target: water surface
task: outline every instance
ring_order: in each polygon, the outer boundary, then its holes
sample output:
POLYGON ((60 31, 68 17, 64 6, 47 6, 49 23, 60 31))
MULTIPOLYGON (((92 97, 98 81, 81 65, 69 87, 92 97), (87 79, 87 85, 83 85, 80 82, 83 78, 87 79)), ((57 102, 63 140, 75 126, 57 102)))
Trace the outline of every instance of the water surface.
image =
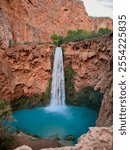
POLYGON ((76 140, 74 142, 83 134, 87 132, 89 127, 91 127, 95 126, 95 123, 97 116, 96 112, 86 107, 66 106, 62 107, 58 107, 54 110, 56 111, 50 111, 52 110, 43 107, 31 109, 19 110, 13 113, 13 118, 14 116, 15 121, 12 122, 13 127, 14 127, 27 133, 32 135, 36 135, 42 138, 45 138, 56 137, 62 140, 68 135, 72 135, 74 136, 76 140))

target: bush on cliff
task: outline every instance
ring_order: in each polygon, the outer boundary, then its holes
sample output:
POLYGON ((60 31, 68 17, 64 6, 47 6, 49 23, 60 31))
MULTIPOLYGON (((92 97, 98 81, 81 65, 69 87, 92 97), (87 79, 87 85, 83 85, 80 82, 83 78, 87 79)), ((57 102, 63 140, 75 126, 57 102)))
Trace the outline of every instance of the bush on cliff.
POLYGON ((111 32, 111 30, 107 28, 101 28, 97 31, 88 31, 83 29, 75 30, 69 30, 67 34, 68 35, 64 37, 62 36, 57 34, 53 34, 51 37, 52 41, 53 39, 53 44, 57 46, 59 46, 64 43, 71 42, 75 42, 80 41, 86 39, 92 38, 97 36, 101 36, 105 34, 107 34, 111 32))
POLYGON ((7 130, 8 130, 9 126, 5 126, 4 123, 5 120, 10 120, 12 119, 12 115, 10 114, 12 114, 11 109, 9 102, 0 99, 0 150, 7 150, 11 147, 13 143, 13 139, 11 135, 9 134, 7 130))
POLYGON ((63 36, 57 34, 53 34, 52 36, 51 34, 51 39, 53 40, 53 44, 59 47, 63 42, 62 39, 63 41, 63 36))
POLYGON ((107 28, 100 28, 98 31, 98 35, 102 35, 107 34, 111 32, 111 30, 107 28))
POLYGON ((63 43, 71 42, 75 42, 90 38, 96 36, 97 36, 97 35, 96 31, 89 32, 89 31, 81 29, 77 30, 69 30, 67 35, 65 38, 64 36, 63 43))

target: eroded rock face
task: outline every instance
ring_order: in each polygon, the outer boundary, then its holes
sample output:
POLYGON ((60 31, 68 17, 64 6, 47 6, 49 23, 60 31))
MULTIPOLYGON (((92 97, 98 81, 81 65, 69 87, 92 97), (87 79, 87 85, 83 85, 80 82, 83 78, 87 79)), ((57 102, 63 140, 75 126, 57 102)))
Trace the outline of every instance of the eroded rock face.
POLYGON ((4 50, 0 49, 0 76, 0 98, 11 100, 13 100, 21 97, 22 96, 29 96, 37 94, 41 95, 46 89, 48 85, 48 80, 50 79, 51 75, 51 61, 52 49, 54 50, 53 46, 47 44, 42 46, 35 45, 27 46, 23 45, 10 48, 6 50, 4 50))
POLYGON ((65 60, 65 65, 70 64, 72 64, 72 67, 76 73, 74 79, 74 84, 76 91, 78 91, 83 88, 87 86, 92 86, 96 90, 98 89, 104 94, 102 104, 97 122, 97 126, 104 126, 104 125, 108 126, 112 124, 112 48, 113 50, 112 43, 112 35, 110 34, 109 36, 91 39, 92 40, 87 40, 80 42, 74 43, 70 43, 63 45, 65 60))
MULTIPOLYGON (((49 80, 51 77, 51 71, 52 67, 51 64, 53 60, 53 54, 55 47, 48 44, 38 45, 32 44, 34 45, 19 45, 6 49, 7 50, 0 49, 0 98, 11 100, 17 99, 23 96, 31 96, 37 94, 41 95, 46 89, 48 85, 49 80)), ((112 35, 104 36, 83 41, 74 43, 70 43, 62 45, 64 52, 64 66, 71 64, 75 72, 74 81, 74 85, 76 92, 83 88, 87 86, 91 86, 96 90, 98 89, 104 94, 102 104, 97 122, 97 126, 108 126, 112 124, 112 35)))
MULTIPOLYGON (((54 46, 48 44, 38 45, 32 44, 34 45, 17 45, 13 47, 6 49, 0 48, 0 98, 9 100, 13 100, 18 98, 22 96, 31 96, 37 94, 41 94, 46 90, 48 82, 51 77, 51 63, 53 52, 55 48, 54 46)), ((79 42, 74 43, 70 43, 62 45, 64 52, 64 62, 65 66, 71 64, 76 74, 74 78, 74 85, 77 92, 85 86, 92 86, 96 89, 100 89, 100 91, 104 93, 104 95, 101 107, 97 121, 96 126, 110 126, 112 123, 112 38, 112 34, 109 35, 95 38, 79 42)), ((107 128, 103 127, 97 127, 95 128, 91 128, 89 132, 81 137, 78 144, 76 146, 72 147, 57 148, 54 150, 94 150, 92 149, 101 150, 112 150, 112 127, 107 128)))
POLYGON ((97 29, 97 30, 101 28, 106 28, 106 27, 112 30, 113 26, 113 24, 112 20, 108 17, 90 17, 90 18, 92 21, 92 27, 93 29, 97 29))
POLYGON ((98 22, 97 19, 93 19, 89 17, 85 9, 83 2, 78 0, 45 0, 47 1, 39 0, 12 0, 14 1, 8 0, 1 0, 0 3, 0 20, 3 19, 0 22, 0 28, 2 27, 4 30, 5 35, 6 39, 6 43, 7 47, 11 42, 19 42, 21 43, 25 41, 50 41, 50 36, 54 33, 64 35, 71 29, 80 29, 95 30, 99 28, 100 27, 107 27, 111 29, 112 27, 112 19, 108 18, 102 19, 98 18, 98 22))
POLYGON ((8 21, 7 17, 1 10, 0 8, 0 44, 1 48, 6 49, 9 45, 9 40, 13 38, 12 35, 11 31, 11 27, 8 21))

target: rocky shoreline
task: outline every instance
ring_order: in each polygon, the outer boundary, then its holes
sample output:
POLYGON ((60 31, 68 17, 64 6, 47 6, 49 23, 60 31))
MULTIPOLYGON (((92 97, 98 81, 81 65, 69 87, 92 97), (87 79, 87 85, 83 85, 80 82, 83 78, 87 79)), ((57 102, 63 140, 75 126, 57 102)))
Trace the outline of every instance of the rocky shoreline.
POLYGON ((19 132, 15 132, 12 136, 14 140, 13 146, 12 146, 10 150, 12 150, 16 149, 16 148, 21 146, 23 145, 27 145, 33 149, 34 150, 39 150, 43 148, 47 148, 51 147, 55 148, 56 147, 60 147, 64 146, 59 142, 59 140, 55 138, 39 138, 35 136, 33 136, 26 134, 21 131, 22 132, 17 133, 19 132))
POLYGON ((95 150, 93 149, 98 150, 112 150, 112 136, 113 132, 112 127, 94 127, 89 129, 88 133, 85 134, 80 137, 77 144, 74 146, 69 146, 58 148, 59 147, 53 148, 43 148, 39 149, 37 146, 37 149, 31 148, 33 147, 28 145, 30 144, 24 144, 21 146, 15 149, 15 150, 95 150))

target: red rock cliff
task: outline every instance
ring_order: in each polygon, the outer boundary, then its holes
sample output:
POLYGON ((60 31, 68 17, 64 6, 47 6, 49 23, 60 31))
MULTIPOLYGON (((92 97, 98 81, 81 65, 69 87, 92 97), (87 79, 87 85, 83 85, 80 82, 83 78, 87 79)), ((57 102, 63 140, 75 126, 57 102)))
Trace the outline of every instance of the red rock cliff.
POLYGON ((54 33, 65 35, 69 29, 83 29, 92 30, 97 29, 100 27, 105 27, 112 28, 112 19, 108 18, 99 20, 101 19, 99 17, 97 23, 97 19, 93 19, 89 17, 86 11, 82 1, 72 0, 45 0, 47 1, 39 0, 1 0, 0 3, 0 33, 4 33, 5 37, 5 43, 8 47, 9 43, 9 39, 10 41, 12 40, 17 42, 32 41, 49 41, 51 37, 48 37, 54 33))
MULTIPOLYGON (((17 45, 13 47, 6 49, 7 50, 0 49, 0 98, 12 100, 19 98, 22 96, 31 96, 35 94, 41 94, 47 89, 48 82, 51 77, 51 57, 55 47, 51 45, 47 44, 41 45, 36 45, 17 45)), ((71 63, 74 70, 76 74, 74 78, 74 85, 77 92, 85 86, 91 86, 96 89, 100 89, 104 94, 103 100, 99 116, 97 123, 98 126, 105 125, 107 126, 112 120, 112 38, 111 34, 106 36, 103 36, 79 42, 74 43, 70 43, 62 45, 64 52, 64 61, 65 65, 71 63)))
POLYGON ((97 29, 97 30, 101 28, 106 28, 106 27, 112 30, 113 28, 113 24, 112 19, 111 19, 108 17, 90 17, 90 18, 92 22, 92 27, 93 29, 97 29))

